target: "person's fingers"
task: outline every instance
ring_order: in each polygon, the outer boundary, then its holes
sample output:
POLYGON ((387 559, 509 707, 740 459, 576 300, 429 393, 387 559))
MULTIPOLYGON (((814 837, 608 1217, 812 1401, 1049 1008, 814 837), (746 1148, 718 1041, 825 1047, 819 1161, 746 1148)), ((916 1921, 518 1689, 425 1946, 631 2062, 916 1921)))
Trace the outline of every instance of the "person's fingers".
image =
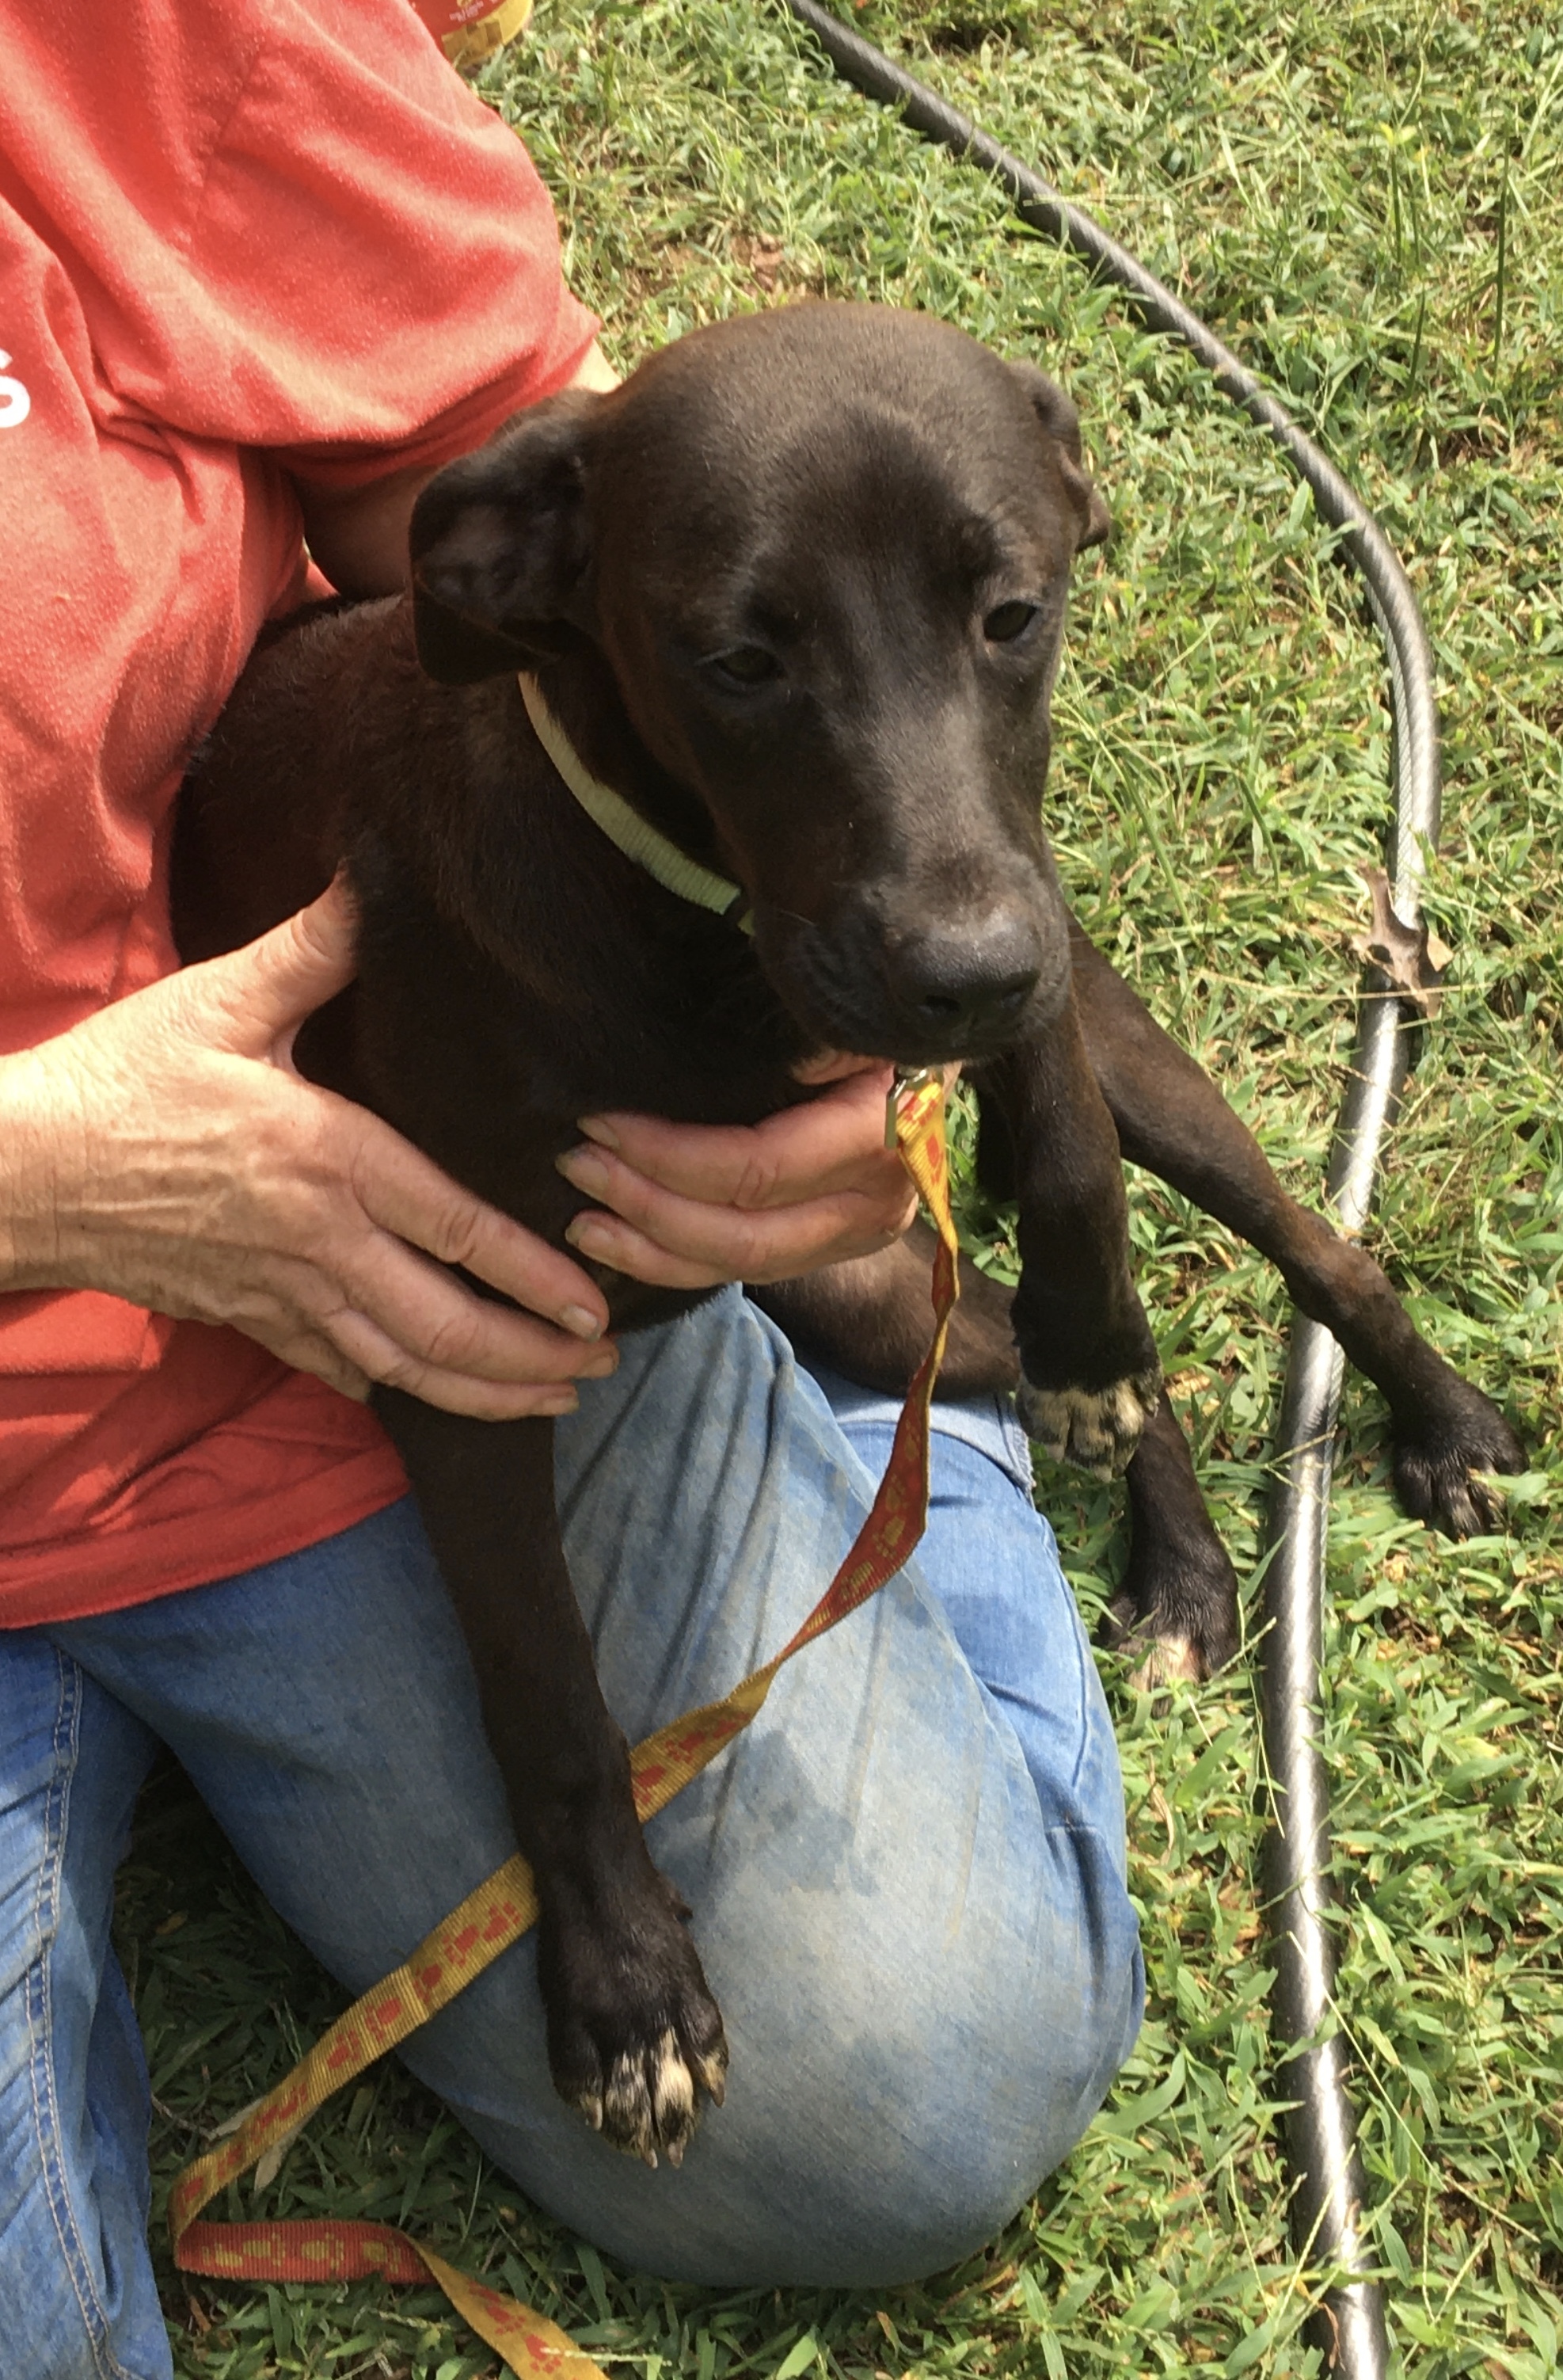
POLYGON ((800 1062, 791 1069, 794 1079, 806 1086, 822 1086, 863 1073, 886 1073, 884 1061, 835 1050, 826 1050, 800 1062))
POLYGON ((373 1384, 369 1375, 347 1355, 326 1332, 303 1326, 295 1313, 277 1320, 257 1318, 238 1325, 253 1339, 293 1368, 309 1372, 357 1402, 367 1402, 373 1384))
POLYGON ((751 1208, 775 1208, 850 1185, 891 1196, 900 1172, 898 1158, 883 1148, 885 1100, 891 1077, 889 1067, 877 1067, 832 1084, 818 1099, 781 1111, 755 1126, 697 1126, 639 1114, 616 1113, 582 1119, 580 1128, 603 1160, 602 1187, 573 1173, 568 1176, 590 1196, 620 1208, 618 1189, 632 1172, 688 1198, 751 1208))
POLYGON ((486 1381, 411 1361, 403 1348, 367 1317, 341 1307, 334 1313, 330 1330, 301 1327, 296 1313, 253 1315, 243 1323, 248 1333, 292 1367, 311 1373, 357 1402, 366 1402, 377 1383, 398 1384, 445 1410, 481 1419, 515 1419, 572 1412, 579 1400, 570 1381, 486 1381))
POLYGON ((498 1417, 573 1408, 575 1378, 605 1377, 617 1367, 618 1352, 612 1341, 586 1344, 526 1313, 479 1295, 437 1264, 387 1234, 357 1235, 305 1261, 274 1251, 262 1274, 236 1285, 220 1314, 285 1356, 362 1396, 372 1383, 399 1387, 453 1411, 498 1417), (333 1353, 327 1364, 319 1359, 321 1340, 333 1353))
POLYGON ((394 1386, 447 1412, 483 1420, 517 1419, 570 1413, 579 1404, 576 1390, 569 1380, 483 1378, 464 1368, 421 1362, 411 1355, 398 1339, 381 1330, 369 1316, 344 1308, 333 1318, 332 1344, 364 1379, 366 1396, 373 1385, 394 1386))
POLYGON ((526 1312, 474 1293, 440 1265, 388 1232, 350 1241, 321 1266, 319 1321, 374 1379, 413 1388, 413 1373, 437 1372, 514 1386, 556 1383, 580 1377, 602 1377, 616 1367, 617 1353, 611 1341, 586 1342, 526 1312), (397 1351, 395 1370, 367 1360, 357 1339, 354 1316, 373 1327, 397 1351))
POLYGON ((346 1109, 354 1138, 347 1158, 352 1185, 365 1214, 385 1232, 426 1252, 442 1265, 459 1266, 535 1314, 547 1318, 577 1341, 595 1342, 608 1329, 607 1302, 592 1279, 566 1255, 464 1189, 401 1136, 364 1111, 346 1109))
POLYGON ((741 1265, 735 1271, 730 1263, 678 1256, 614 1215, 588 1209, 566 1227, 566 1238, 594 1261, 608 1265, 630 1277, 651 1285, 682 1290, 709 1289, 745 1276, 741 1265))
POLYGON ((681 1198, 641 1181, 626 1199, 634 1217, 593 1208, 575 1218, 565 1235, 585 1256, 652 1284, 675 1287, 704 1287, 736 1279, 762 1281, 786 1279, 843 1258, 873 1252, 890 1244, 908 1227, 915 1211, 915 1196, 903 1176, 896 1205, 890 1208, 846 1191, 770 1210, 748 1210, 681 1198))
POLYGON ((576 1220, 565 1235, 583 1255, 652 1283, 699 1288, 727 1280, 775 1281, 880 1248, 904 1231, 915 1208, 915 1196, 898 1157, 883 1148, 884 1101, 891 1070, 878 1067, 838 1081, 817 1100, 784 1111, 754 1127, 697 1127, 631 1114, 586 1119, 587 1143, 559 1159, 560 1171, 599 1207, 576 1220))

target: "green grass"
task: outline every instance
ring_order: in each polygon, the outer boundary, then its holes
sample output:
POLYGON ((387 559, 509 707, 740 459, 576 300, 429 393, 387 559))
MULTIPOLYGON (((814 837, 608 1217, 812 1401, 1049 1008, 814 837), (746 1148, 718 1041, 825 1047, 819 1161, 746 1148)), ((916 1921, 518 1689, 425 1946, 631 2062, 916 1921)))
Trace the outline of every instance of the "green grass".
MULTIPOLYGON (((1330 1541, 1327 1719, 1348 1945, 1341 1986, 1395 2344, 1408 2374, 1543 2380, 1563 2328, 1563 1542, 1545 1499, 1559 1424, 1563 751, 1563 25, 1533 0, 1302 0, 875 1, 849 13, 1101 217, 1276 384, 1380 513, 1419 589, 1437 653, 1449 783, 1429 912, 1456 957, 1392 1146, 1373 1241, 1436 1342, 1505 1403, 1534 1451, 1507 1536, 1454 1548, 1404 1522, 1387 1494, 1385 1420, 1373 1392, 1350 1385, 1330 1541)), ((528 41, 485 78, 550 177, 568 227, 570 268, 621 363, 707 318, 816 290, 923 307, 1056 370, 1076 395, 1119 535, 1081 574, 1048 811, 1063 869, 1089 927, 1222 1083, 1300 1195, 1318 1182, 1350 1044, 1362 868, 1382 842, 1388 730, 1381 663, 1353 583, 1265 441, 1048 243, 1017 228, 986 185, 833 81, 777 12, 746 0, 544 0, 528 41)), ((398 2070, 379 2074, 314 2125, 260 2204, 403 2216, 463 2262, 511 2281, 616 2366, 639 2375, 1018 2374, 1310 2372, 1271 2089, 1254 1804, 1259 1756, 1250 1670, 1153 1708, 1112 1668, 1151 1986, 1145 2031, 1108 2110, 1034 2204, 971 2266, 886 2295, 709 2294, 613 2271, 530 2210, 398 2070)), ((340 2000, 260 1905, 182 1789, 165 1779, 151 1796, 125 1879, 122 1933, 152 2058, 161 2186, 215 2124, 279 2077, 340 2000)), ((1145 1289, 1221 1528, 1245 1574, 1255 1553, 1287 1318, 1277 1283, 1256 1258, 1145 1182, 1133 1223, 1145 1289)), ((229 2292, 167 2277, 180 2374, 463 2376, 493 2367, 432 2294, 361 2288, 229 2292)), ((1043 1483, 1084 1607, 1095 1613, 1122 1557, 1118 1500, 1061 1473, 1043 1483)))

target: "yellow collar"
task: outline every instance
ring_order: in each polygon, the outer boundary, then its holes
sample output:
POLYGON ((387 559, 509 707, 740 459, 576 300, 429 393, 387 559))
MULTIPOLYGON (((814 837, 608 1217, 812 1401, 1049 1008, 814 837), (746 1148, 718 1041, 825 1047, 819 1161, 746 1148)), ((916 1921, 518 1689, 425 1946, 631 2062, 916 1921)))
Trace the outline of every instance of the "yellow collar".
POLYGON ((535 677, 525 672, 518 674, 518 685, 530 722, 555 770, 588 816, 616 847, 668 890, 688 901, 733 920, 746 932, 754 930, 749 917, 736 914, 746 902, 742 888, 695 862, 643 818, 619 793, 590 774, 551 710, 535 677))

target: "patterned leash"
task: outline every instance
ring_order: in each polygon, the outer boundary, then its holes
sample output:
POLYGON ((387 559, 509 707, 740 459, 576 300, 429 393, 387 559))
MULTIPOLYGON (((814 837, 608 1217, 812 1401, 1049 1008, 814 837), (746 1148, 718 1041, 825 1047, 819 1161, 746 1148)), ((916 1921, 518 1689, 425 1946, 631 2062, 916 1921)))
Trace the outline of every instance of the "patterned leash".
MULTIPOLYGON (((204 2221, 198 2219, 214 2196, 271 2152, 279 2156, 324 2101, 438 2011, 535 1922, 539 1907, 528 1865, 516 1854, 434 1928, 403 1965, 348 2008, 285 2081, 254 2107, 231 2136, 184 2169, 170 2192, 169 2219, 175 2264, 183 2271, 221 2279, 335 2282, 376 2275, 399 2283, 434 2280, 473 2329, 521 2380, 602 2380, 601 2369, 545 2316, 470 2277, 396 2227, 347 2219, 204 2221)), ((958 1288, 955 1235, 950 1209, 942 1079, 927 1073, 900 1080, 890 1095, 886 1127, 939 1231, 932 1290, 937 1329, 900 1415, 887 1471, 858 1537, 821 1600, 783 1649, 719 1702, 685 1714, 642 1742, 630 1756, 636 1809, 643 1823, 661 1809, 753 1720, 783 1663, 867 1600, 901 1569, 923 1534, 927 1508, 929 1407, 958 1288)))

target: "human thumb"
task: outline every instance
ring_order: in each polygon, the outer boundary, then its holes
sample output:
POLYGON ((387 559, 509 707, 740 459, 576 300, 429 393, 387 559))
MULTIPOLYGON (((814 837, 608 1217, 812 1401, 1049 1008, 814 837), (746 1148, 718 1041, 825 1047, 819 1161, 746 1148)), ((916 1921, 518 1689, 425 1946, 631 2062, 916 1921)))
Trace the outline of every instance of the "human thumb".
POLYGON ((293 1037, 306 1017, 344 989, 356 974, 356 912, 345 879, 339 874, 319 898, 247 946, 183 971, 177 980, 188 1002, 205 1011, 210 1037, 236 1053, 288 1064, 293 1037))

